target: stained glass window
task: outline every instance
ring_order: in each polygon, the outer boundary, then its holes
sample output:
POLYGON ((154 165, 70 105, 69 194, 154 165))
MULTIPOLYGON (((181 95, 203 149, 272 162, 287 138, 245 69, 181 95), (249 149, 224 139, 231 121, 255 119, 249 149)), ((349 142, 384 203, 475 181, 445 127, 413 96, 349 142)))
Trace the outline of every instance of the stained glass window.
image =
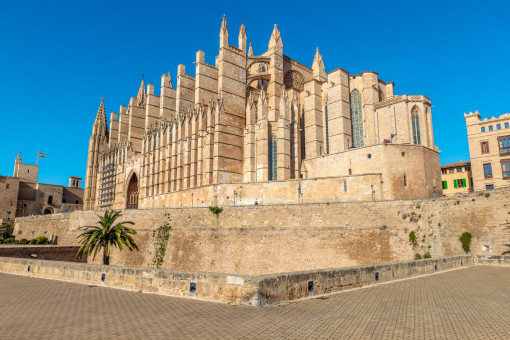
POLYGON ((269 149, 269 180, 274 181, 278 180, 277 179, 277 140, 275 135, 272 135, 270 144, 269 149))
POLYGON ((364 147, 363 132, 363 122, 361 100, 361 96, 358 90, 354 89, 351 94, 351 109, 352 129, 353 147, 364 147))
POLYGON ((419 113, 417 108, 413 107, 411 114, 412 118, 413 139, 414 144, 417 145, 421 145, 420 129, 419 122, 419 113))

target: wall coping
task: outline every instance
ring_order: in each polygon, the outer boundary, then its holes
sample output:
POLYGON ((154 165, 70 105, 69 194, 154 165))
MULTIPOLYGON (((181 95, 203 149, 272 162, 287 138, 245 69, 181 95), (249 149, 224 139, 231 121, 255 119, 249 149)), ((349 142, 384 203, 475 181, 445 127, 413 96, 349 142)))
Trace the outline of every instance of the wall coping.
POLYGON ((108 287, 205 300, 216 302, 235 302, 241 304, 258 306, 329 294, 352 288, 356 288, 375 284, 379 282, 388 282, 420 275, 487 264, 496 264, 510 267, 510 256, 496 255, 461 255, 447 257, 380 264, 262 275, 257 276, 207 272, 189 272, 164 269, 115 266, 17 258, 0 257, 0 272, 61 280, 82 283, 104 285, 108 287), (195 282, 195 292, 191 292, 191 282, 195 282))

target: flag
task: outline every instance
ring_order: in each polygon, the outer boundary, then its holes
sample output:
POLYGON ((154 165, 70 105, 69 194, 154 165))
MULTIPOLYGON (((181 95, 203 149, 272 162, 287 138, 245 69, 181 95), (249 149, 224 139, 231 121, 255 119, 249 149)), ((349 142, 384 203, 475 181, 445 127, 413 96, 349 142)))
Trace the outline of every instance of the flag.
POLYGON ((41 157, 45 158, 47 156, 44 154, 39 152, 39 157, 41 157))

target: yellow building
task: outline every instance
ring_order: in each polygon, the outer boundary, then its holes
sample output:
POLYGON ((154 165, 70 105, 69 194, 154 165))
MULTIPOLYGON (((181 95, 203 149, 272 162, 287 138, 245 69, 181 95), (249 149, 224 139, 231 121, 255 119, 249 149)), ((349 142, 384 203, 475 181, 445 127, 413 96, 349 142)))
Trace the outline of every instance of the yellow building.
POLYGON ((464 162, 460 161, 460 162, 448 164, 441 166, 443 194, 446 195, 450 195, 458 193, 468 192, 472 192, 474 190, 472 174, 471 169, 471 162, 468 161, 464 162))
POLYGON ((497 117, 487 118, 481 120, 481 116, 477 110, 476 112, 465 115, 469 145, 473 174, 474 186, 476 190, 489 190, 497 187, 508 186, 510 183, 510 112, 497 117))

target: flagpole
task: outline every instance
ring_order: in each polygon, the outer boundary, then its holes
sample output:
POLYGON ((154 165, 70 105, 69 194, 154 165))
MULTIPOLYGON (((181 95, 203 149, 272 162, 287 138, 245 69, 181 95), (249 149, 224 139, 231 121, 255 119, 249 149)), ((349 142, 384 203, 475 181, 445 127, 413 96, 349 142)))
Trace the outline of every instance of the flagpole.
POLYGON ((39 148, 38 146, 37 152, 36 161, 36 165, 38 165, 39 153, 39 148))

